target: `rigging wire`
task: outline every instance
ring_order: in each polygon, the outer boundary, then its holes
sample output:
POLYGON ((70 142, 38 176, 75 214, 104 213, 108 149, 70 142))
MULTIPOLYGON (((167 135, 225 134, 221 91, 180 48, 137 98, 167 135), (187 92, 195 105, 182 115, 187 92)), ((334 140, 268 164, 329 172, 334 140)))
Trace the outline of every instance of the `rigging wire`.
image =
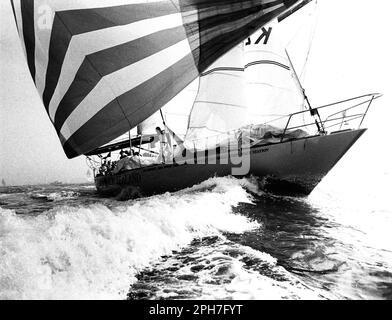
MULTIPOLYGON (((313 0, 312 4, 308 4, 305 14, 306 15, 305 19, 301 19, 299 25, 296 29, 294 33, 286 43, 286 51, 296 40, 303 44, 303 47, 307 47, 306 54, 300 56, 305 57, 303 61, 302 66, 298 69, 300 74, 296 74, 297 78, 300 83, 305 83, 305 79, 307 71, 307 66, 309 59, 313 46, 313 41, 315 36, 318 23, 318 19, 319 13, 317 0, 313 0), (301 34, 305 34, 304 35, 301 40, 301 34), (308 46, 305 44, 308 43, 308 46), (305 35, 308 34, 308 36, 305 35)), ((303 111, 307 109, 306 104, 306 95, 302 107, 303 111)), ((302 120, 305 121, 305 114, 302 115, 302 120)), ((303 89, 302 84, 301 86, 301 92, 303 89)))
POLYGON ((302 20, 306 22, 304 22, 299 26, 292 37, 286 43, 285 47, 288 48, 292 45, 295 40, 299 38, 299 35, 303 33, 305 29, 306 30, 310 29, 308 40, 309 45, 306 53, 304 62, 301 68, 299 68, 300 72, 299 79, 304 82, 306 74, 307 69, 307 65, 312 50, 314 37, 315 37, 316 31, 318 24, 318 19, 319 13, 317 0, 311 2, 314 4, 312 9, 309 3, 307 8, 311 11, 307 13, 307 16, 311 18, 302 20), (309 27, 309 21, 312 20, 311 27, 309 27))
POLYGON ((309 47, 306 56, 304 64, 300 76, 302 81, 304 82, 306 77, 307 70, 307 66, 311 52, 313 48, 313 43, 317 29, 318 25, 320 11, 318 9, 318 5, 317 0, 314 3, 314 11, 309 15, 313 16, 313 22, 310 35, 309 38, 309 47))

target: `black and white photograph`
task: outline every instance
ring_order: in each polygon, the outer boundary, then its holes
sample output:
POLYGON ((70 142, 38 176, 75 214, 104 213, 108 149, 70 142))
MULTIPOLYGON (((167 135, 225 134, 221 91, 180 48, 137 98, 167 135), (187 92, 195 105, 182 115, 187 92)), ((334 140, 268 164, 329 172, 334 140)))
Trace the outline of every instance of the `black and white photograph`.
POLYGON ((0 300, 124 300, 150 303, 143 316, 178 318, 189 316, 238 316, 246 312, 246 301, 297 300, 392 300, 392 150, 390 141, 392 116, 391 2, 383 0, 0 0, 0 300), (193 308, 182 307, 181 302, 194 301, 193 308))

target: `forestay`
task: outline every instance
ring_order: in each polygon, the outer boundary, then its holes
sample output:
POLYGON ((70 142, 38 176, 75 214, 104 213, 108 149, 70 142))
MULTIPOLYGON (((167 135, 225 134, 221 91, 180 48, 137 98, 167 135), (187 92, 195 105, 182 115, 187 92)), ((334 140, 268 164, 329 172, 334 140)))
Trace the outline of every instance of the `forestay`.
POLYGON ((293 0, 177 0, 163 1, 129 0, 11 0, 18 29, 26 55, 29 69, 51 120, 55 127, 67 156, 71 158, 88 152, 112 140, 136 126, 162 107, 224 53, 228 51, 256 30, 299 1, 293 0))

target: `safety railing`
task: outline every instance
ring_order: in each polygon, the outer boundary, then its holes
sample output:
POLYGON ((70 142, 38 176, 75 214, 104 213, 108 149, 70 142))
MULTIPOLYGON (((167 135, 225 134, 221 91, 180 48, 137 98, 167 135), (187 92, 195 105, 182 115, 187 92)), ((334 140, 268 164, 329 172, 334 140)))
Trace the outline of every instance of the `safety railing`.
POLYGON ((381 97, 383 94, 373 93, 340 101, 314 108, 301 111, 287 115, 288 119, 285 128, 283 132, 281 141, 283 141, 287 132, 293 130, 306 128, 312 126, 317 129, 317 134, 326 134, 328 129, 339 126, 339 130, 341 130, 343 126, 358 120, 358 129, 362 126, 364 119, 365 119, 373 101, 381 97), (290 125, 295 117, 303 116, 304 115, 309 115, 313 118, 313 122, 303 123, 292 126, 290 125), (338 110, 324 116, 321 114, 328 109, 337 108, 338 110), (364 111, 357 111, 362 107, 364 111), (318 115, 318 119, 314 116, 318 115), (354 113, 349 113, 355 111, 354 113))
POLYGON ((316 108, 308 109, 286 115, 282 115, 262 124, 256 125, 252 125, 242 128, 219 134, 197 139, 188 140, 188 145, 197 149, 203 149, 208 146, 219 145, 221 141, 236 141, 241 136, 241 132, 245 129, 251 130, 261 126, 269 126, 281 130, 280 139, 282 143, 287 137, 288 132, 299 129, 304 129, 309 135, 326 134, 332 127, 338 127, 340 131, 343 126, 358 120, 358 128, 360 128, 374 100, 380 98, 383 94, 376 93, 372 93, 320 106, 316 108), (314 133, 307 129, 311 127, 315 128, 314 133), (297 117, 297 121, 293 120, 297 117), (307 123, 305 119, 307 117, 307 123), (362 106, 363 110, 360 109, 362 106), (327 111, 332 109, 332 111, 327 111))

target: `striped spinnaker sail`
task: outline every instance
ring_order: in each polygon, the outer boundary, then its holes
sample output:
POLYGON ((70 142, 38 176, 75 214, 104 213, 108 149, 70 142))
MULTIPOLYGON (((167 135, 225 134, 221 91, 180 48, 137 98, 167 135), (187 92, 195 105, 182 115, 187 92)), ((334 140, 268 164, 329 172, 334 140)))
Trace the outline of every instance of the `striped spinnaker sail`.
POLYGON ((66 154, 70 158, 86 153, 112 140, 140 123, 162 107, 218 58, 260 27, 298 2, 293 0, 111 0, 11 0, 19 35, 26 55, 29 69, 50 118, 55 127, 66 154))

